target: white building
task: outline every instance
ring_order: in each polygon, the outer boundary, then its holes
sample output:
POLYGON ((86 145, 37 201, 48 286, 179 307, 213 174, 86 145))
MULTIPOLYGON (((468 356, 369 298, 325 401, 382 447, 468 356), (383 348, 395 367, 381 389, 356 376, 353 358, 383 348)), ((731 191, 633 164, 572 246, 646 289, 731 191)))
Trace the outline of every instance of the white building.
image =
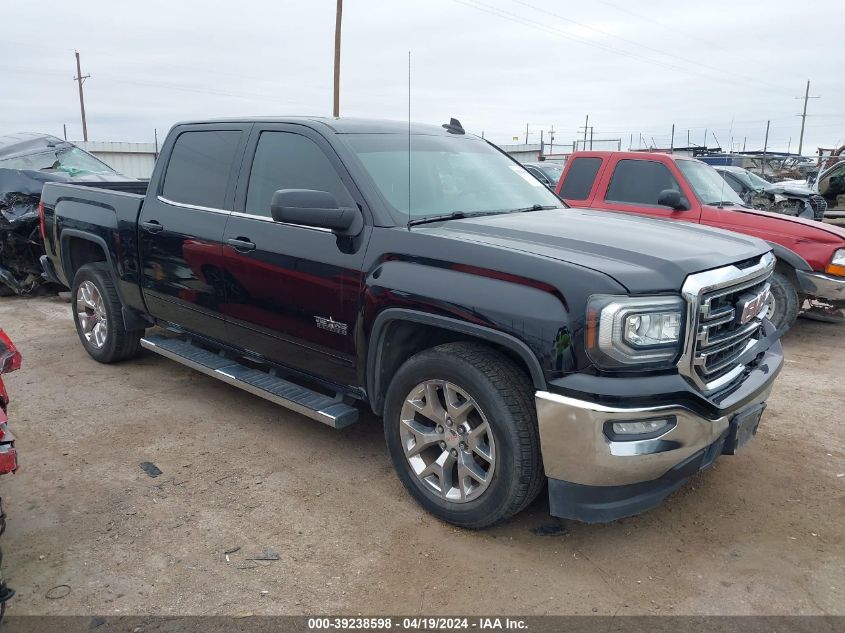
POLYGON ((147 179, 151 176, 157 155, 155 143, 123 142, 95 141, 73 141, 74 144, 89 152, 123 175, 134 178, 147 179))

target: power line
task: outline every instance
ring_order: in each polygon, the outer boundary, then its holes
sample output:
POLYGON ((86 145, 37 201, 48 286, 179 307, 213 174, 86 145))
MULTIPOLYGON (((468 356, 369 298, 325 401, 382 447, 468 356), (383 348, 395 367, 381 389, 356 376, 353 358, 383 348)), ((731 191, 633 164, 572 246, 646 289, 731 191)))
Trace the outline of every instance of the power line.
POLYGON ((687 72, 685 68, 643 57, 625 50, 615 48, 592 41, 566 32, 554 27, 550 27, 541 22, 536 21, 502 9, 485 4, 477 0, 452 0, 457 3, 482 12, 541 31, 567 39, 579 42, 592 47, 629 58, 637 59, 672 70, 687 72))
MULTIPOLYGON (((586 38, 580 37, 559 29, 506 10, 486 4, 477 0, 452 0, 454 2, 485 13, 566 39, 573 40, 598 49, 628 58, 633 58, 654 65, 684 73, 696 72, 688 68, 660 61, 650 57, 645 57, 629 51, 594 42, 586 38)), ((738 81, 724 78, 724 72, 719 71, 718 76, 728 82, 747 87, 747 81, 738 81)), ((712 80, 713 76, 700 72, 695 73, 712 80)))
POLYGON ((625 42, 631 45, 665 56, 715 72, 720 75, 731 74, 741 79, 747 83, 753 82, 765 87, 783 90, 783 88, 731 71, 708 65, 679 55, 674 51, 670 52, 637 42, 572 19, 551 11, 536 6, 524 0, 511 0, 515 3, 532 9, 541 13, 609 37, 621 42, 625 42))
POLYGON ((672 26, 667 25, 652 18, 634 12, 613 3, 602 0, 596 0, 600 3, 613 8, 621 12, 671 31, 676 34, 679 33, 684 35, 689 38, 699 41, 705 44, 709 47, 713 47, 713 41, 705 39, 672 26))

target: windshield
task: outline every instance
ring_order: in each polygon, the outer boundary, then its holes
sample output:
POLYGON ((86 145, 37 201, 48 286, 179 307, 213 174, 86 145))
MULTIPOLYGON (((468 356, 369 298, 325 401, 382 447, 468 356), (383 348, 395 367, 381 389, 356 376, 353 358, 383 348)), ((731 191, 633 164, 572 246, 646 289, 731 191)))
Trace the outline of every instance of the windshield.
POLYGON ((772 184, 759 176, 748 170, 743 170, 738 174, 753 188, 758 189, 762 188, 764 189, 772 186, 772 184))
POLYGON ((738 206, 745 206, 744 202, 738 195, 726 182, 713 167, 697 161, 689 160, 678 160, 677 164, 702 204, 717 205, 722 202, 738 206))
POLYGON ((75 146, 67 146, 24 156, 18 156, 0 160, 0 168, 42 171, 53 173, 63 173, 68 175, 72 178, 92 174, 116 174, 116 172, 95 157, 75 146))
POLYGON ((409 165, 408 136, 393 134, 354 134, 345 137, 384 197, 391 206, 397 221, 456 213, 472 213, 506 211, 531 208, 535 205, 562 208, 566 206, 539 181, 521 166, 485 142, 471 137, 457 137, 413 135, 410 142, 410 213, 409 208, 409 165))

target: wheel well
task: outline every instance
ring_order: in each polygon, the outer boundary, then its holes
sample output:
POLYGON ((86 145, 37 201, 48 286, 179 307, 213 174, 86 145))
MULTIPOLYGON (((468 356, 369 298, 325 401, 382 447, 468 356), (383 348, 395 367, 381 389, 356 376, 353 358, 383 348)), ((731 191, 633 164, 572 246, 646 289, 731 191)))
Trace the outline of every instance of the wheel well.
POLYGON ((102 247, 95 242, 77 237, 71 237, 67 239, 65 248, 68 250, 67 260, 69 264, 69 269, 67 273, 69 283, 72 283, 76 273, 83 265, 95 262, 102 262, 107 261, 106 255, 102 247))
MULTIPOLYGON (((528 381, 533 384, 531 373, 524 359, 518 353, 504 345, 443 327, 411 321, 393 320, 385 326, 375 367, 376 375, 374 383, 377 392, 371 396, 371 404, 376 414, 382 414, 384 399, 392 377, 406 360, 420 352, 442 344, 461 341, 481 343, 507 356, 525 376, 528 381)), ((373 341, 377 346, 380 341, 373 341)))

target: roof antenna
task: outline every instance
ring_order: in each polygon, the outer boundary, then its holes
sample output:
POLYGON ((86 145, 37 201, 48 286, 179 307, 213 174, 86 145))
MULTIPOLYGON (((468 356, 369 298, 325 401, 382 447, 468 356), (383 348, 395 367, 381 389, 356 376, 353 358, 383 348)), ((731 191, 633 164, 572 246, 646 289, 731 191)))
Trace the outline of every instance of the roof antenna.
MULTIPOLYGON (((734 119, 732 116, 729 134, 730 149, 729 147, 728 156, 725 160, 725 165, 733 164, 732 156, 733 150, 733 129, 734 119)), ((726 184, 726 178, 720 173, 721 183, 720 199, 719 201, 718 208, 723 208, 725 200, 724 192, 726 184)))
POLYGON ((408 54, 408 216, 407 231, 411 230, 411 154, 411 52, 409 49, 408 54))

